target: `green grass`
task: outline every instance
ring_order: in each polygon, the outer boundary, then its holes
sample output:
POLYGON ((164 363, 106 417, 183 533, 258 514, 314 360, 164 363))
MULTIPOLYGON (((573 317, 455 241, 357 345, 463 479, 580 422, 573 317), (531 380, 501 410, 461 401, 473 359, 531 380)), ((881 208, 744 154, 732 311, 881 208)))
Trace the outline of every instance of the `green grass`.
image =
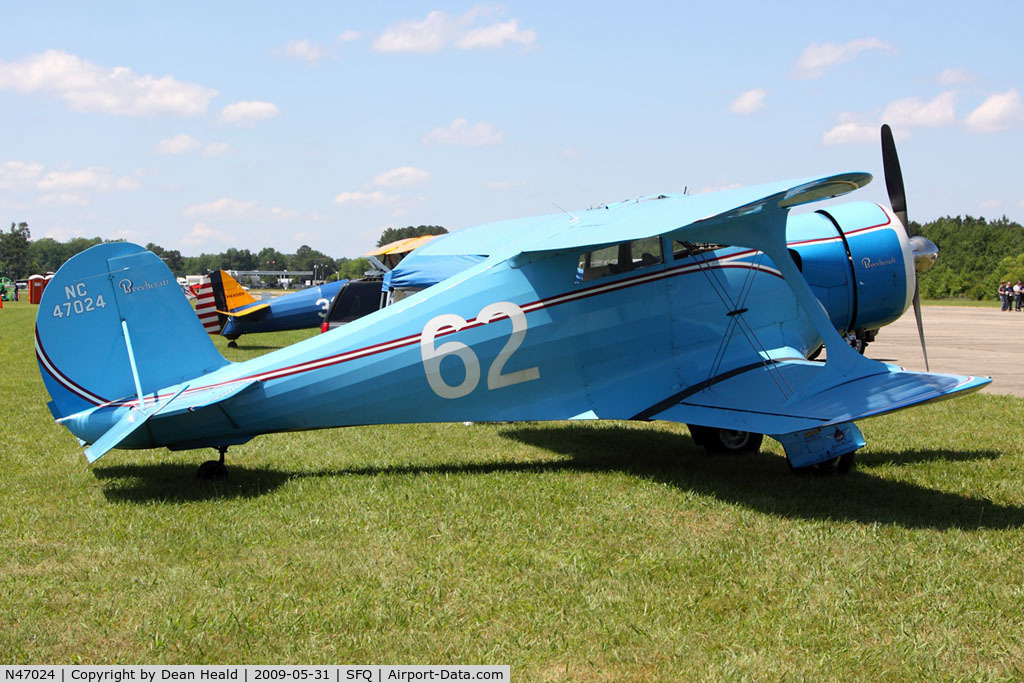
POLYGON ((922 305, 929 306, 954 306, 975 307, 1000 308, 1001 302, 997 297, 993 297, 982 300, 971 299, 959 297, 960 298, 930 299, 922 300, 922 305))
MULTIPOLYGON (((89 467, 72 435, 51 421, 32 351, 33 306, 22 302, 0 310, 2 428, 0 432, 0 663, 506 663, 516 680, 826 679, 1017 678, 1024 676, 1024 435, 1018 428, 1024 400, 980 394, 861 423, 868 443, 851 475, 825 478, 793 476, 774 441, 757 456, 710 458, 694 447, 684 426, 665 423, 583 423, 385 426, 265 436, 229 451, 230 479, 222 484, 195 480, 195 467, 214 452, 114 451, 89 467)), ((306 334, 244 337, 228 357, 242 359, 306 334)))

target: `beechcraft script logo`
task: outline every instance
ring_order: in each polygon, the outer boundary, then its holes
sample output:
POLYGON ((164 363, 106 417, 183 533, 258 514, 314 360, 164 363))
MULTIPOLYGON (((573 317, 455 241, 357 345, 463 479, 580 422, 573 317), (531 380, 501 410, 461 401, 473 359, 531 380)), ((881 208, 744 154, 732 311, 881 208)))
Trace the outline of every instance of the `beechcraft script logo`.
POLYGON ((143 282, 137 286, 131 279, 125 278, 118 282, 118 286, 125 295, 144 291, 156 289, 168 286, 169 282, 167 278, 157 282, 143 282))
POLYGON ((876 268, 882 266, 887 266, 895 264, 897 261, 895 257, 884 260, 880 260, 872 261, 870 258, 866 257, 861 260, 862 268, 869 269, 876 268))

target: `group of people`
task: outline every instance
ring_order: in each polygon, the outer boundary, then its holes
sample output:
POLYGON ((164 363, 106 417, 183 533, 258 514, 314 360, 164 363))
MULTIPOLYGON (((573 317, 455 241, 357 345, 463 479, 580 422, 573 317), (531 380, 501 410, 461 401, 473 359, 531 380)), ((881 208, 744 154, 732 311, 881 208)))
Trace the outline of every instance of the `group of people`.
POLYGON ((1000 283, 998 290, 1002 311, 1021 311, 1024 306, 1024 282, 1018 280, 1015 284, 1011 284, 1009 281, 1000 283))

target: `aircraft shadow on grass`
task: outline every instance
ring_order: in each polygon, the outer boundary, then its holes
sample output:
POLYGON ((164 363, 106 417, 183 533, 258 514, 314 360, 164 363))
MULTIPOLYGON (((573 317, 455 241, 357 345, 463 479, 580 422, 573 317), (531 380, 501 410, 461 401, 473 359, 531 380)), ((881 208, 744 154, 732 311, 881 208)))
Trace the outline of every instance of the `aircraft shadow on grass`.
POLYGON ((560 428, 521 427, 502 432, 506 438, 567 455, 579 466, 626 472, 781 517, 889 524, 910 528, 949 529, 1006 529, 1024 526, 1024 508, 930 489, 911 483, 884 479, 870 474, 871 465, 939 460, 960 461, 998 458, 998 454, 991 451, 946 452, 942 451, 918 451, 865 455, 851 473, 841 476, 792 476, 784 458, 767 454, 710 456, 686 437, 667 432, 639 431, 623 427, 587 431, 571 425, 560 428))
POLYGON ((92 470, 104 484, 104 494, 110 501, 146 503, 157 501, 170 503, 258 497, 275 491, 289 480, 316 477, 446 474, 481 475, 510 472, 621 472, 659 482, 780 517, 899 525, 907 528, 946 529, 1010 529, 1024 526, 1024 507, 997 503, 874 476, 870 467, 891 463, 908 463, 938 460, 961 462, 998 458, 993 451, 920 451, 866 454, 851 473, 843 476, 792 476, 784 458, 766 454, 709 456, 689 438, 675 433, 619 427, 595 429, 575 424, 562 426, 514 426, 500 432, 500 437, 562 455, 568 459, 551 462, 489 462, 443 465, 370 466, 305 472, 233 465, 227 482, 195 481, 194 464, 116 465, 92 470))

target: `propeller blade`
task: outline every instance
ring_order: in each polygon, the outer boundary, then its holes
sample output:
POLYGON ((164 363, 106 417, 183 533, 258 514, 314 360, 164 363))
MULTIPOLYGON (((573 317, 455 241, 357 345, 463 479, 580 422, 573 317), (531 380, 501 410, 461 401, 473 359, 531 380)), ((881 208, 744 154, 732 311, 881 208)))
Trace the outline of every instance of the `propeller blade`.
POLYGON ((904 227, 908 227, 907 209, 904 185, 902 174, 893 136, 891 129, 886 123, 881 126, 881 141, 883 168, 887 190, 892 210, 901 221, 904 227))
MULTIPOLYGON (((891 128, 884 123, 881 127, 881 145, 883 168, 887 191, 893 212, 903 225, 905 229, 909 229, 905 190, 902 173, 891 128)), ((913 306, 926 369, 930 371, 924 334, 918 281, 919 273, 929 268, 937 255, 934 245, 926 240, 920 245, 914 244, 915 262, 915 288, 913 298, 913 306), (922 258, 917 258, 920 250, 922 258), (924 248, 930 246, 930 251, 924 248)))
POLYGON ((926 371, 930 371, 928 360, 923 327, 921 306, 920 302, 919 289, 915 282, 915 289, 913 297, 913 306, 923 354, 926 371))

